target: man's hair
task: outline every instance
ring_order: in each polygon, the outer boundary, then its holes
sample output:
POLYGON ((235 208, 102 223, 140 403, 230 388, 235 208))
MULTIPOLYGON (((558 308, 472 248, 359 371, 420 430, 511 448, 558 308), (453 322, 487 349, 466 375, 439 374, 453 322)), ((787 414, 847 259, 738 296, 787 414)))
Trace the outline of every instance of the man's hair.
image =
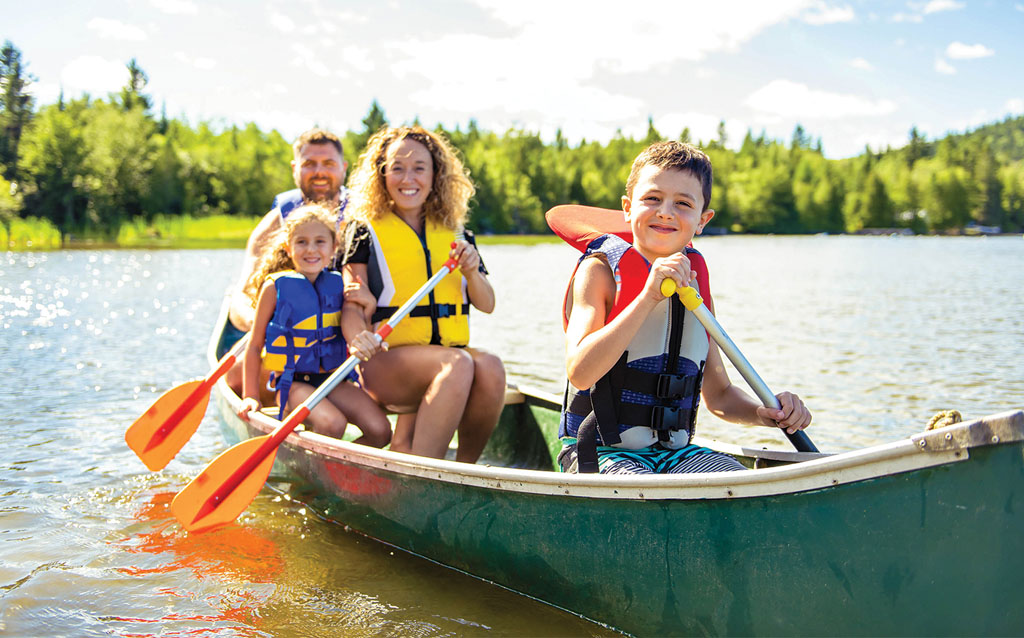
POLYGON ((633 190, 638 180, 640 171, 647 165, 652 165, 665 170, 689 171, 701 182, 703 201, 703 207, 702 212, 708 209, 711 200, 712 184, 712 165, 708 156, 701 150, 689 144, 675 141, 666 141, 652 144, 639 154, 634 161, 626 185, 626 196, 632 198, 633 190))
POLYGON ((338 137, 331 132, 318 128, 314 128, 303 132, 293 145, 293 152, 296 159, 300 155, 302 148, 308 144, 333 144, 341 157, 344 158, 342 143, 338 137))

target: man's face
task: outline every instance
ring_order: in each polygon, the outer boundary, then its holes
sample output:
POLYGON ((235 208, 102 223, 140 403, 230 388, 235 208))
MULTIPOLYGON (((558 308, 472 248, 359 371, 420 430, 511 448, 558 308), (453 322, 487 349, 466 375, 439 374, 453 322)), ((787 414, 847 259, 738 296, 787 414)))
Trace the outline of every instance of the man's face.
POLYGON ((298 157, 292 161, 293 176, 296 184, 302 192, 305 199, 311 202, 332 202, 337 200, 340 188, 344 181, 347 166, 336 147, 330 143, 308 144, 303 146, 298 157))

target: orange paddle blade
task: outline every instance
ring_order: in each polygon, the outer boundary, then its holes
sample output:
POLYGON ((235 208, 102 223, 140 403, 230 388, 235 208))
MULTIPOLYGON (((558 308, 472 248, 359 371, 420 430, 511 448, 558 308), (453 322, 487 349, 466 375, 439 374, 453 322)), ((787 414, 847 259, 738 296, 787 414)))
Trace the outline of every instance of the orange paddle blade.
POLYGON ((245 440, 226 450, 216 458, 174 498, 171 504, 171 511, 185 529, 190 532, 203 531, 233 522, 248 506, 266 482, 276 456, 276 445, 271 448, 268 453, 264 444, 270 439, 269 435, 245 440), (266 456, 261 460, 257 459, 262 454, 266 456))
POLYGON ((165 392, 125 432, 125 442, 152 472, 163 469, 193 435, 204 417, 209 400, 209 387, 201 380, 195 380, 177 386, 165 392))

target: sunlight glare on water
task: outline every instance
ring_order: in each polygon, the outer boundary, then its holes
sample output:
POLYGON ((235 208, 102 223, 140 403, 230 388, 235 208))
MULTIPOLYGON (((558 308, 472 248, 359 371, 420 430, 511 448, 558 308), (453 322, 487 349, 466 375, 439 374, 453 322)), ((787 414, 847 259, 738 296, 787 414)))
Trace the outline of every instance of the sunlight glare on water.
MULTIPOLYGON (((243 258, 240 250, 146 252, 127 250, 7 254, 0 257, 0 359, 5 378, 0 397, 8 412, 0 444, 0 634, 19 636, 193 635, 288 636, 610 635, 600 626, 348 532, 274 491, 265 489, 236 525, 199 538, 183 533, 168 513, 169 499, 224 447, 213 409, 188 445, 164 471, 150 474, 124 444, 124 431, 163 391, 207 372, 204 350, 224 294, 243 258)), ((716 237, 695 242, 708 259, 717 317, 772 389, 799 392, 815 414, 810 436, 823 451, 842 451, 910 436, 939 409, 956 408, 969 418, 1024 406, 1024 243, 1020 238, 716 237)), ((559 315, 564 287, 579 254, 563 244, 481 246, 499 298, 495 315, 472 314, 473 342, 503 356, 512 382, 560 395, 564 386, 564 347, 559 315)), ((787 448, 784 437, 766 428, 745 428, 722 423, 704 411, 698 433, 735 442, 787 448)))

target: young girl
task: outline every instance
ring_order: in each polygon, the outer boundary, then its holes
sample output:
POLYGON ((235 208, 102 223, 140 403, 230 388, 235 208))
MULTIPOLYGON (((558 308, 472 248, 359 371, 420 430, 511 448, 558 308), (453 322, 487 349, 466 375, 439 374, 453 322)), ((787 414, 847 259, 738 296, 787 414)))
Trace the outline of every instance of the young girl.
MULTIPOLYGON (((281 409, 278 419, 293 410, 317 388, 349 355, 340 327, 340 315, 343 302, 374 305, 374 300, 358 282, 344 286, 340 273, 328 269, 337 247, 334 216, 321 205, 307 205, 293 211, 261 257, 245 291, 254 299, 255 315, 251 337, 244 356, 243 371, 243 402, 237 414, 247 421, 249 412, 260 408, 258 381, 260 364, 273 372, 271 379, 281 409)), ((390 439, 390 425, 382 409, 349 378, 313 408, 305 423, 317 433, 341 438, 349 421, 363 432, 355 442, 382 448, 390 439)), ((376 336, 367 330, 352 337, 350 351, 364 361, 379 349, 376 336)))

